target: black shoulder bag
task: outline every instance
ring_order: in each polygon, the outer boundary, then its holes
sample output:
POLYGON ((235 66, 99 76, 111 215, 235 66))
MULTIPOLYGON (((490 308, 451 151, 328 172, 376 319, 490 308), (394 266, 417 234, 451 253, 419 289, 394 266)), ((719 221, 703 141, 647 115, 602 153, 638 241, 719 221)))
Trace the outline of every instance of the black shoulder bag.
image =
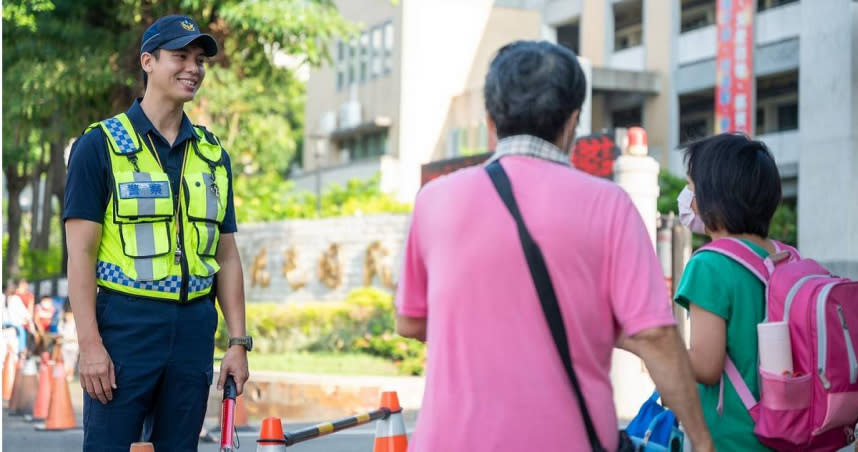
MULTIPOLYGON (((584 421, 588 438, 593 452, 606 452, 597 435, 584 398, 581 391, 572 363, 563 319, 542 252, 531 236, 524 222, 513 194, 509 179, 498 159, 485 166, 487 171, 497 191, 510 213, 516 221, 520 240, 529 268, 532 279, 539 297, 542 309, 552 335, 555 345, 573 389, 584 421)), ((619 452, 632 452, 636 449, 629 437, 624 431, 620 431, 619 452)))

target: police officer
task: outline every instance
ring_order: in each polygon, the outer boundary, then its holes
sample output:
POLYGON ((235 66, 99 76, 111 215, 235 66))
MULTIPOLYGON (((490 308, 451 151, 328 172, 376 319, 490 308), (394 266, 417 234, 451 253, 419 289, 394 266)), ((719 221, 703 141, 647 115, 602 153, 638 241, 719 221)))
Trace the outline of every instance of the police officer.
POLYGON ((213 354, 217 315, 213 300, 218 299, 228 327, 230 341, 220 369, 219 390, 228 374, 235 378, 239 394, 248 376, 247 353, 253 342, 246 334, 242 268, 234 238, 236 227, 229 159, 218 138, 204 128, 192 125, 182 107, 193 100, 205 77, 205 60, 219 51, 213 36, 201 34, 197 23, 189 17, 174 14, 155 21, 143 34, 140 59, 146 93, 125 112, 90 126, 73 147, 69 163, 63 218, 67 232, 69 290, 80 346, 80 378, 84 393, 84 451, 128 451, 130 443, 142 439, 152 441, 159 452, 197 450, 198 435, 204 420, 207 398, 213 375, 213 354))

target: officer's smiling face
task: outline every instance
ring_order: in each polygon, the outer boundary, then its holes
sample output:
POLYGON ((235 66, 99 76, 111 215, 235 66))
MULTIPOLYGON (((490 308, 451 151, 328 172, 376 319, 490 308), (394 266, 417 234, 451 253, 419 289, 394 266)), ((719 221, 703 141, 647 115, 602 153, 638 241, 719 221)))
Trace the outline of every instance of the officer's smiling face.
POLYGON ((202 48, 192 44, 178 50, 161 49, 159 58, 150 58, 151 69, 148 84, 150 88, 154 88, 161 92, 164 96, 183 103, 193 100, 205 76, 205 67, 206 57, 202 48))

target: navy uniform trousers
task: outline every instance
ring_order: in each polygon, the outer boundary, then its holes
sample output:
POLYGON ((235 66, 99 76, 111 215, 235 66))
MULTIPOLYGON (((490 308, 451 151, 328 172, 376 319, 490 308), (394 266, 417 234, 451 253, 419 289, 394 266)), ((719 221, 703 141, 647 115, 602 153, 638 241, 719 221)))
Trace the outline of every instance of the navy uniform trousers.
POLYGON ((153 442, 157 452, 196 451, 200 431, 204 420, 209 389, 213 376, 214 335, 217 324, 217 314, 211 296, 184 305, 143 299, 101 289, 96 300, 96 318, 103 343, 114 364, 117 388, 113 392, 113 400, 104 405, 84 392, 84 452, 128 452, 131 443, 142 440, 153 442))

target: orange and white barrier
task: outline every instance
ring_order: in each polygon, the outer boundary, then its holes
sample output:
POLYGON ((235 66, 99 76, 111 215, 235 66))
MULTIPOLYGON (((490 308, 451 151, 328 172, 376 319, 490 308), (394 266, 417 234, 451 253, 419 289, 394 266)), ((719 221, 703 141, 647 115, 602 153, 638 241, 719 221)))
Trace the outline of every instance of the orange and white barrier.
POLYGON ((17 361, 18 363, 17 355, 11 346, 8 346, 3 366, 2 381, 2 396, 4 402, 9 402, 12 396, 15 376, 17 369, 17 361))
POLYGON ((27 421, 42 422, 47 418, 51 395, 52 377, 52 366, 50 362, 48 352, 42 354, 38 377, 38 388, 35 401, 32 412, 32 416, 24 416, 27 421))
POLYGON ((257 452, 286 452, 286 443, 281 420, 276 417, 268 417, 263 420, 258 441, 257 452))
POLYGON ((26 360, 21 371, 20 375, 16 378, 15 387, 13 391, 13 396, 10 402, 9 411, 10 415, 23 415, 32 413, 37 392, 38 386, 38 375, 36 359, 37 358, 33 357, 26 360))
POLYGON ((72 429, 77 427, 66 376, 64 364, 61 357, 54 366, 51 390, 51 395, 48 413, 44 426, 37 427, 38 430, 63 430, 72 429))
POLYGON ((397 393, 393 391, 384 391, 381 397, 381 407, 390 411, 390 415, 386 418, 378 420, 374 445, 373 452, 407 452, 407 434, 402 413, 402 409, 399 403, 397 393))

